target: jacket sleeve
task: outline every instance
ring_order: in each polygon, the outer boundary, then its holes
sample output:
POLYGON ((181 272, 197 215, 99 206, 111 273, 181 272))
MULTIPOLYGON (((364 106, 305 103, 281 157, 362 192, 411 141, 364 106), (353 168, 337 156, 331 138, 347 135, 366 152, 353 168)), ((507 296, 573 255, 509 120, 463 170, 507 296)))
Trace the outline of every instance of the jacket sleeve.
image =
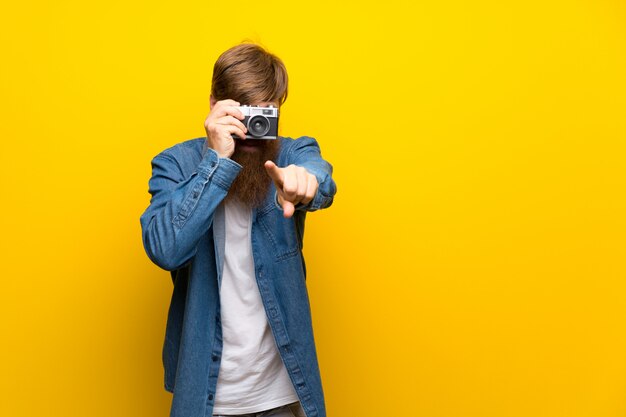
POLYGON ((219 157, 213 149, 208 148, 198 166, 188 177, 184 177, 178 164, 173 156, 163 152, 153 158, 151 162, 152 174, 149 183, 150 203, 140 218, 143 246, 150 260, 162 269, 173 271, 185 265, 196 253, 198 240, 209 230, 215 210, 226 194, 242 167, 231 159, 219 157))
MULTIPOLYGON (((317 141, 313 138, 304 136, 294 141, 289 152, 286 165, 292 164, 303 167, 310 173, 316 176, 318 183, 318 189, 313 199, 306 205, 300 203, 296 205, 295 210, 314 211, 332 206, 337 189, 335 182, 332 177, 333 168, 331 164, 322 158, 320 148, 317 141)), ((276 192, 274 200, 279 209, 283 210, 278 201, 276 192)))

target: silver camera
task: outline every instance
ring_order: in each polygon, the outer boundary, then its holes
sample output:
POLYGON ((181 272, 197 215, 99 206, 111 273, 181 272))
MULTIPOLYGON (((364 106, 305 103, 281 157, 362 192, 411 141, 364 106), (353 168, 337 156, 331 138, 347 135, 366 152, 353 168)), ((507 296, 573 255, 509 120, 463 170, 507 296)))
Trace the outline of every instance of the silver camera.
MULTIPOLYGON (((237 108, 245 115, 242 122, 247 129, 246 139, 277 139, 278 135, 278 117, 279 119, 278 109, 270 105, 269 107, 261 107, 244 105, 237 108)), ((232 138, 240 138, 236 134, 232 134, 232 138)))

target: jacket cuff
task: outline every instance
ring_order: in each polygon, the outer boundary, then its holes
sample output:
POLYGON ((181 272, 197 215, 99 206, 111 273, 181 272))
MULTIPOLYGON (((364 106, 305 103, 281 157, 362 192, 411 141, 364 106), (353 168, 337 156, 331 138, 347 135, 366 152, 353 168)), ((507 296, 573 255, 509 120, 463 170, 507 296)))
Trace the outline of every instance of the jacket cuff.
POLYGON ((206 182, 212 177, 213 181, 222 188, 227 191, 243 167, 232 159, 219 157, 216 151, 208 147, 202 160, 198 167, 198 171, 205 179, 206 182))

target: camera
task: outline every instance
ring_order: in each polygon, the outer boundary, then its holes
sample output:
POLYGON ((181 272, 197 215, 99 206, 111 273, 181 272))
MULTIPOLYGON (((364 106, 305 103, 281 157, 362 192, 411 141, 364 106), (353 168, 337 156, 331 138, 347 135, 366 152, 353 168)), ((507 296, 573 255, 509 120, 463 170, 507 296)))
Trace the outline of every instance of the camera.
MULTIPOLYGON (((270 105, 269 107, 262 107, 243 105, 244 106, 237 107, 244 115, 242 122, 247 129, 246 139, 277 139, 278 135, 278 109, 270 105)), ((232 138, 240 138, 236 134, 232 134, 232 138)))

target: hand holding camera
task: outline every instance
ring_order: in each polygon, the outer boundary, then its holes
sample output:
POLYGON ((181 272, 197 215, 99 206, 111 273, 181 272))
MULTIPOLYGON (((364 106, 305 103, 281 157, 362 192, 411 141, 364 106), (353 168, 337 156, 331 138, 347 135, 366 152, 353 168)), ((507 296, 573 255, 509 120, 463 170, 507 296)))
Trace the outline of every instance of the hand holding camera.
POLYGON ((208 145, 218 153, 219 157, 230 157, 234 152, 235 145, 233 137, 240 137, 246 140, 246 134, 248 130, 245 125, 241 122, 245 117, 238 107, 241 104, 233 100, 228 99, 216 102, 210 113, 205 120, 204 125, 207 135, 208 145))

